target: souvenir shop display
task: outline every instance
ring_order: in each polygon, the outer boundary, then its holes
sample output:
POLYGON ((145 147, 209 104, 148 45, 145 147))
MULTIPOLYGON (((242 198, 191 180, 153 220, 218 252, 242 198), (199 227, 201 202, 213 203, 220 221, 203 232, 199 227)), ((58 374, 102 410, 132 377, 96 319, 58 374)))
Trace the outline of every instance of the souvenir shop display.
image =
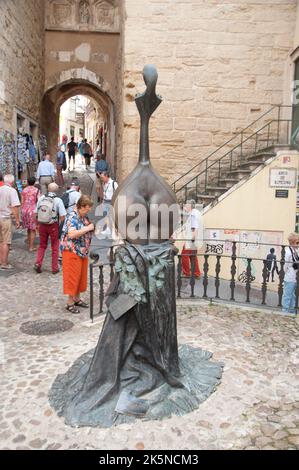
POLYGON ((11 132, 0 129, 0 171, 4 174, 9 174, 16 175, 16 159, 15 140, 14 136, 11 132))
POLYGON ((18 134, 17 141, 17 152, 18 166, 19 172, 22 172, 26 170, 26 164, 29 163, 30 157, 29 159, 29 154, 27 142, 27 138, 26 134, 18 134))

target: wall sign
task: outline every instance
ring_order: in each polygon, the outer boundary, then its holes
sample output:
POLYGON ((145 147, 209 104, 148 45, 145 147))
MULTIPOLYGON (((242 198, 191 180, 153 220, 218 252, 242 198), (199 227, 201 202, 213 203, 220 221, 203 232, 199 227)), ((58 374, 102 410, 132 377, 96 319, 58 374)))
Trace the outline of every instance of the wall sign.
POLYGON ((271 168, 270 171, 270 187, 289 188, 295 188, 296 186, 296 169, 294 168, 271 168))
POLYGON ((275 190, 275 197, 278 198, 288 198, 288 194, 289 194, 288 190, 281 190, 277 189, 279 190, 275 190))

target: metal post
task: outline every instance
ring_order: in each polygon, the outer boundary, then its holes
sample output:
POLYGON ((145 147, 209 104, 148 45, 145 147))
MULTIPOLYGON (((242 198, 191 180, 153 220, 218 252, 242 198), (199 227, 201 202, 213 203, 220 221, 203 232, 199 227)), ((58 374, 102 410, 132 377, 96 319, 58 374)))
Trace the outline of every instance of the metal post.
POLYGON ((182 271, 182 255, 178 255, 178 260, 177 277, 177 286, 178 292, 177 294, 178 298, 181 298, 181 295, 182 279, 181 275, 182 271))
POLYGON ((285 255, 285 246, 281 246, 281 253, 280 268, 279 277, 278 296, 278 307, 280 307, 282 306, 283 286, 284 277, 285 273, 284 274, 285 255))
POLYGON ((250 303, 250 299, 251 281, 251 265, 252 259, 248 258, 247 257, 247 261, 246 278, 246 294, 247 294, 246 298, 246 302, 249 303, 250 303))
POLYGON ((236 264, 236 243, 234 240, 232 243, 232 255, 231 260, 232 258, 231 273, 231 283, 230 281, 231 296, 230 300, 233 301, 235 301, 234 295, 235 285, 236 264))
POLYGON ((243 159, 243 130, 241 133, 241 147, 240 151, 241 149, 241 153, 240 156, 242 161, 243 159))
POLYGON ((261 304, 264 305, 266 305, 266 301, 267 285, 268 272, 267 265, 267 261, 265 260, 263 260, 263 270, 262 275, 263 279, 262 286, 261 292, 262 290, 262 300, 261 304))
POLYGON ((100 265, 99 268, 99 297, 100 307, 99 314, 103 312, 104 294, 104 280, 103 269, 103 265, 100 265))
POLYGON ((217 260, 215 270, 216 273, 215 282, 216 295, 215 296, 216 298, 220 298, 219 295, 219 290, 220 284, 219 275, 221 267, 220 260, 221 262, 221 255, 217 255, 216 258, 217 260))
POLYGON ((280 120, 281 108, 279 104, 278 109, 278 119, 277 134, 277 144, 279 144, 280 127, 280 120))
POLYGON ((190 255, 191 273, 190 285, 191 287, 191 298, 192 298, 196 297, 194 296, 195 278, 195 260, 197 255, 196 254, 192 254, 190 255))
POLYGON ((208 282, 208 278, 209 262, 208 264, 209 255, 204 255, 205 260, 203 268, 204 268, 204 272, 203 285, 204 287, 203 298, 207 298, 207 292, 208 282))
POLYGON ((206 160, 206 164, 205 175, 205 194, 207 190, 207 180, 208 164, 208 160, 206 160))
POLYGON ((94 315, 94 299, 93 282, 93 263, 90 263, 89 269, 90 271, 90 318, 93 323, 94 315))

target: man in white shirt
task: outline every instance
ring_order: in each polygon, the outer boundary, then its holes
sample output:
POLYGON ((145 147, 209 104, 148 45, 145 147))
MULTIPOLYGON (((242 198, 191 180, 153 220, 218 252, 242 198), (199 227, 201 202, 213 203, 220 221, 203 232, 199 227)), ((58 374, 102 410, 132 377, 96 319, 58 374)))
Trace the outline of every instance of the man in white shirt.
POLYGON ((71 184, 71 185, 70 189, 65 192, 69 195, 69 202, 67 210, 67 213, 71 213, 74 209, 77 203, 81 196, 80 188, 80 184, 79 180, 73 180, 71 184))
POLYGON ((60 224, 64 221, 66 214, 66 210, 62 201, 56 194, 59 188, 56 183, 50 183, 48 189, 48 194, 40 197, 37 204, 37 214, 39 214, 39 210, 44 200, 48 198, 53 199, 53 216, 50 223, 39 223, 39 231, 40 243, 37 254, 36 262, 34 268, 37 273, 41 273, 42 265, 49 238, 51 239, 52 257, 52 273, 56 275, 59 271, 58 261, 59 253, 59 222, 60 224))
POLYGON ((110 213, 112 208, 111 204, 114 193, 118 187, 117 182, 112 179, 108 171, 104 171, 100 173, 100 177, 103 185, 103 214, 105 218, 105 223, 106 227, 101 234, 106 237, 111 236, 112 232, 111 233, 112 225, 111 215, 110 213))
POLYGON ((196 263, 195 264, 194 269, 194 278, 200 278, 201 274, 198 261, 197 253, 198 245, 198 241, 202 238, 201 233, 202 229, 201 218, 201 214, 195 207, 196 204, 194 200, 190 200, 185 204, 184 208, 186 212, 186 221, 184 225, 184 235, 185 242, 181 253, 182 257, 182 272, 185 277, 191 277, 192 273, 192 262, 196 263))
POLYGON ((12 187, 14 180, 14 175, 6 175, 4 178, 4 185, 0 187, 0 270, 12 269, 12 266, 8 264, 9 247, 10 247, 12 240, 12 222, 11 215, 13 215, 15 219, 16 223, 16 228, 20 228, 20 223, 19 212, 20 202, 17 191, 12 187))
POLYGON ((38 180, 41 187, 41 192, 44 196, 47 193, 49 184, 53 182, 54 182, 55 174, 55 169, 53 164, 50 160, 51 158, 49 154, 45 155, 45 160, 40 162, 38 167, 37 174, 37 180, 38 180))
POLYGON ((298 270, 299 266, 299 259, 297 250, 299 243, 299 236, 295 233, 291 233, 288 238, 289 243, 289 247, 286 248, 285 255, 285 259, 284 270, 285 274, 284 279, 284 287, 282 301, 282 311, 286 313, 296 313, 295 306, 296 308, 296 297, 297 275, 298 270))

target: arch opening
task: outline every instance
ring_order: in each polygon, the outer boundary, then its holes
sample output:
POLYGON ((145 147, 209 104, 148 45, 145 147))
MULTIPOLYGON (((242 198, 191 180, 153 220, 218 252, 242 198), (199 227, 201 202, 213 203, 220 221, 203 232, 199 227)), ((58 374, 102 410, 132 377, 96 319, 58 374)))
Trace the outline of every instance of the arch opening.
MULTIPOLYGON (((53 160, 56 154, 58 145, 61 145, 61 123, 60 119, 61 107, 69 100, 81 96, 85 96, 88 102, 87 110, 92 118, 93 122, 87 129, 80 127, 83 132, 84 136, 91 144, 94 151, 98 138, 102 143, 102 149, 114 174, 116 170, 116 159, 115 155, 116 143, 115 107, 113 102, 109 95, 98 86, 88 80, 82 79, 72 79, 56 85, 49 89, 45 94, 43 99, 41 112, 42 120, 41 126, 42 132, 46 137, 48 146, 48 150, 53 160)), ((69 140, 71 135, 67 135, 69 140)))

